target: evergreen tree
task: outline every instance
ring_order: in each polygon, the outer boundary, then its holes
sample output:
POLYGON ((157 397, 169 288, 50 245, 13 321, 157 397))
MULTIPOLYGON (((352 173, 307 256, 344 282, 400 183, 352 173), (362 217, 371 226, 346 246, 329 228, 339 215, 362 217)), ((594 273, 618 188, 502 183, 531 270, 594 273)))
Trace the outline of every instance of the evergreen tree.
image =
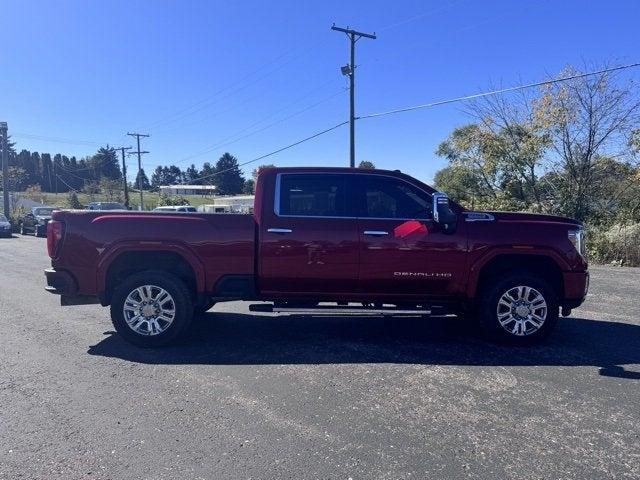
POLYGON ((115 149, 107 145, 106 147, 101 147, 92 158, 92 161, 95 172, 95 179, 99 179, 103 177, 114 180, 122 180, 122 173, 120 169, 119 163, 115 149))
POLYGON ((216 174, 213 178, 213 184, 216 186, 217 194, 222 195, 231 195, 241 193, 244 181, 238 162, 237 158, 228 153, 224 153, 220 158, 216 164, 215 170, 216 174))
POLYGON ((184 180, 186 183, 191 184, 197 180, 199 178, 200 174, 194 164, 191 164, 191 166, 187 168, 184 174, 184 180))
POLYGON ((151 178, 151 187, 156 190, 162 185, 166 185, 165 174, 165 169, 159 165, 154 171, 151 178))
POLYGON ((140 170, 136 176, 136 178, 134 188, 139 189, 141 184, 142 185, 142 189, 145 190, 149 190, 151 187, 149 180, 144 171, 144 169, 140 169, 140 170))
POLYGON ((216 170, 209 162, 205 162, 200 173, 200 177, 198 177, 203 179, 198 182, 207 185, 213 185, 215 176, 216 170))
POLYGON ((364 160, 360 162, 358 166, 359 169, 374 169, 376 168, 373 162, 364 160))

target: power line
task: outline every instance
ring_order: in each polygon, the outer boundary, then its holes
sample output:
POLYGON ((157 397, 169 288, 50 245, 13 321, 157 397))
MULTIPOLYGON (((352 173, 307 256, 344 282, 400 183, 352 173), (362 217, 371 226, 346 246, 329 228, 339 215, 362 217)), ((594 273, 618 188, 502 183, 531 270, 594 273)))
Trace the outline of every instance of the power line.
POLYGON ((230 141, 226 141, 231 139, 263 121, 256 122, 248 127, 241 130, 223 139, 219 142, 197 153, 181 159, 175 162, 176 165, 211 152, 217 148, 229 145, 245 139, 262 132, 272 127, 290 119, 318 106, 323 103, 334 98, 345 91, 345 89, 339 89, 341 90, 317 102, 278 120, 264 126, 245 135, 243 135, 230 141))
POLYGON ((78 191, 71 186, 62 178, 59 175, 55 174, 56 177, 66 186, 70 189, 70 191, 77 193, 79 193, 78 191))
MULTIPOLYGON (((227 108, 221 110, 217 110, 212 114, 202 118, 186 123, 181 123, 175 126, 158 130, 154 130, 154 134, 158 134, 175 130, 176 129, 184 129, 198 124, 204 121, 221 115, 231 111, 236 111, 238 106, 248 103, 255 99, 264 95, 261 91, 255 95, 249 97, 236 104, 232 104, 227 108)), ((309 91, 299 98, 274 111, 262 119, 243 129, 245 131, 255 125, 270 118, 305 99, 330 84, 336 81, 335 76, 332 79, 309 91)))
POLYGON ((535 87, 547 85, 586 77, 621 70, 640 66, 640 63, 635 63, 584 73, 533 83, 517 86, 481 93, 444 100, 423 104, 381 112, 355 117, 358 120, 377 117, 400 113, 437 106, 469 100, 516 91, 535 87))
MULTIPOLYGON (((246 162, 240 163, 238 167, 244 166, 264 159, 294 147, 330 132, 340 127, 349 123, 349 121, 345 121, 295 142, 286 146, 255 158, 246 162)), ((234 169, 237 167, 231 167, 231 168, 219 171, 209 175, 203 176, 191 181, 194 182, 200 181, 234 169)), ((185 185, 185 181, 179 183, 185 185)))
POLYGON ((451 3, 439 7, 408 18, 394 23, 393 23, 376 30, 379 32, 385 31, 391 29, 410 23, 416 20, 421 19, 444 10, 446 10, 460 3, 463 0, 458 0, 451 3))
POLYGON ((69 144, 85 146, 102 146, 107 145, 111 142, 101 143, 85 140, 76 140, 65 138, 44 136, 35 134, 23 133, 12 133, 12 137, 16 137, 34 140, 38 140, 48 142, 69 144))
POLYGON ((219 90, 211 96, 181 110, 177 113, 169 116, 162 120, 154 122, 145 128, 154 131, 159 126, 175 122, 218 104, 222 101, 243 90, 267 78, 291 63, 298 58, 310 50, 311 50, 323 42, 319 41, 303 49, 303 51, 254 80, 233 90, 226 95, 219 99, 215 98, 220 94, 228 90, 235 85, 239 85, 259 71, 285 57, 295 50, 295 48, 279 56, 274 60, 265 64, 261 67, 249 74, 245 76, 239 81, 231 84, 219 90))

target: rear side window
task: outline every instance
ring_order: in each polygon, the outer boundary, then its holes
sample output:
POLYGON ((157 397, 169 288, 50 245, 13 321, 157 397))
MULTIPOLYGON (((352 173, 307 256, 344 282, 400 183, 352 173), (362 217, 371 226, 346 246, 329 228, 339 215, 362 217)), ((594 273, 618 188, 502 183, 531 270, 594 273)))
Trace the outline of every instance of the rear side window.
POLYGON ((431 195, 404 181, 393 178, 371 175, 363 175, 364 207, 361 217, 392 219, 432 219, 432 200, 431 195))
POLYGON ((347 205, 346 179, 344 175, 336 174, 281 174, 280 178, 279 191, 279 203, 276 207, 276 213, 280 215, 319 217, 339 217, 348 216, 347 205))

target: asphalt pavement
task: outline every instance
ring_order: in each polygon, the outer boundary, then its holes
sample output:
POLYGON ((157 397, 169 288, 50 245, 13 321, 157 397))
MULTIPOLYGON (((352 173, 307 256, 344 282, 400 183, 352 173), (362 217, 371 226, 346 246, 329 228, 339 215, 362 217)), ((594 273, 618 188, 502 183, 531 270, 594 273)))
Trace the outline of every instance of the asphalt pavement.
POLYGON ((585 305, 559 321, 558 328, 545 344, 524 349, 487 344, 455 319, 352 317, 307 317, 249 313, 246 302, 219 304, 197 322, 182 344, 159 350, 140 350, 122 341, 113 331, 107 309, 97 306, 60 307, 58 298, 45 292, 43 270, 49 265, 44 238, 18 237, 0 240, 0 478, 5 479, 424 479, 553 479, 640 479, 640 268, 592 267, 591 291, 585 305))

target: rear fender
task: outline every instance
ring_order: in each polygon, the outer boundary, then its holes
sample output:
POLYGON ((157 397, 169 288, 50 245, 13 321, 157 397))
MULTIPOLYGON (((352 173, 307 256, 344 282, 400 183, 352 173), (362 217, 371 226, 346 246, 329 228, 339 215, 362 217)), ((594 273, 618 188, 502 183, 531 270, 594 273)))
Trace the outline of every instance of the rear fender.
POLYGON ((205 268, 195 253, 185 245, 177 243, 169 243, 161 241, 128 241, 126 242, 119 242, 102 253, 98 262, 96 276, 97 290, 101 296, 106 290, 106 285, 107 273, 111 265, 121 254, 133 251, 162 251, 175 253, 182 257, 191 267, 194 272, 196 281, 197 293, 202 293, 206 291, 206 281, 205 268))

